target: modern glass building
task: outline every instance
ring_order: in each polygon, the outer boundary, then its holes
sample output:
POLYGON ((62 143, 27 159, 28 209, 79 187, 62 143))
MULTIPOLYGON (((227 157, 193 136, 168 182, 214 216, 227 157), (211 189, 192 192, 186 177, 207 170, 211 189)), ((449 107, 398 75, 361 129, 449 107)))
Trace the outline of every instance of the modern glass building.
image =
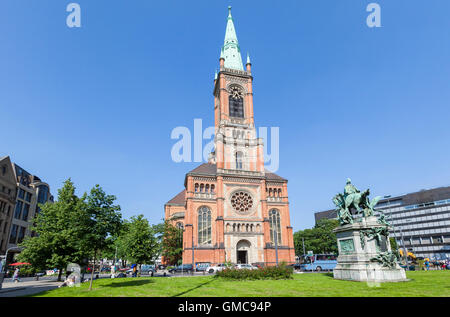
MULTIPOLYGON (((375 209, 377 217, 383 211, 392 228, 390 235, 396 239, 399 248, 405 247, 409 251, 413 253, 418 257, 426 257, 439 259, 450 258, 450 186, 432 189, 396 196, 385 196, 377 205, 375 209)), ((315 221, 325 218, 331 219, 336 218, 336 210, 329 210, 315 213, 315 221)))

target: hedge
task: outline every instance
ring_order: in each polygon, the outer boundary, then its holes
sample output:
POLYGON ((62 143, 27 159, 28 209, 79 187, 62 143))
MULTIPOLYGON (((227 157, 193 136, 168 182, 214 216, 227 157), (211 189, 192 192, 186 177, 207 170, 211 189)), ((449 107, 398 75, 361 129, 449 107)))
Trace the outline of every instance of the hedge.
POLYGON ((289 267, 284 266, 272 266, 268 267, 260 268, 256 270, 243 269, 227 268, 222 271, 217 272, 216 277, 227 279, 238 280, 257 280, 272 279, 276 280, 285 279, 293 279, 293 269, 289 267))

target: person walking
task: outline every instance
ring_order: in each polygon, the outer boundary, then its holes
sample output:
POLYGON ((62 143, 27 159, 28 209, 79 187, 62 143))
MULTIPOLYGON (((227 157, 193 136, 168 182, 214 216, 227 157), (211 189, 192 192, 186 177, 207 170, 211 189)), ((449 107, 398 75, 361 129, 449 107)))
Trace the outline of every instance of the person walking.
POLYGON ((429 259, 427 258, 426 257, 425 262, 426 270, 429 271, 430 263, 429 259))
POLYGON ((14 272, 13 277, 13 282, 18 283, 16 282, 20 282, 19 273, 20 269, 17 267, 14 272))

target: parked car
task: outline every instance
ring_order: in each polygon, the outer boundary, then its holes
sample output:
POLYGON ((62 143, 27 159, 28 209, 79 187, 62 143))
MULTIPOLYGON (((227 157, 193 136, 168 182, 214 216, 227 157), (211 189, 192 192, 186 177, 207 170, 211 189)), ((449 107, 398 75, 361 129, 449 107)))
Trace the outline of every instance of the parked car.
POLYGON ((295 264, 290 264, 285 267, 292 268, 294 270, 301 270, 301 264, 299 263, 293 263, 295 264))
POLYGON ((115 278, 126 278, 127 276, 127 274, 123 272, 118 272, 120 273, 115 274, 115 278))
POLYGON ((142 265, 141 268, 141 273, 146 274, 150 274, 155 273, 155 269, 153 265, 142 265))
POLYGON ((317 271, 319 272, 325 270, 329 271, 334 270, 337 264, 337 257, 336 255, 328 254, 318 254, 314 255, 311 255, 305 256, 305 263, 304 263, 300 265, 301 269, 301 270, 310 271, 317 271))
POLYGON ((238 264, 236 265, 235 266, 236 269, 241 269, 256 270, 259 268, 250 264, 238 264))
POLYGON ((176 267, 170 269, 169 272, 169 273, 182 272, 193 272, 194 269, 192 264, 183 264, 176 267))
POLYGON ((207 272, 211 274, 224 270, 227 266, 228 265, 224 263, 220 263, 222 264, 212 265, 208 266, 206 269, 207 272))
POLYGON ((206 270, 210 265, 210 263, 199 263, 197 264, 196 265, 196 271, 198 272, 202 272, 206 271, 206 270))

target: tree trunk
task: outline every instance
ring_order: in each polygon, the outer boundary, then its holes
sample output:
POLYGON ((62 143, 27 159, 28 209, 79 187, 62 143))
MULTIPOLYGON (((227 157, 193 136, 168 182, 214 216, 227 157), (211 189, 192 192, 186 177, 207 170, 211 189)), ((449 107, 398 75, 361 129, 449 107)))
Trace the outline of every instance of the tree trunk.
POLYGON ((61 281, 62 271, 61 267, 59 270, 57 281, 61 281))
POLYGON ((93 279, 95 267, 96 253, 95 251, 94 254, 93 266, 91 270, 91 278, 90 282, 89 291, 93 290, 92 289, 93 279))

